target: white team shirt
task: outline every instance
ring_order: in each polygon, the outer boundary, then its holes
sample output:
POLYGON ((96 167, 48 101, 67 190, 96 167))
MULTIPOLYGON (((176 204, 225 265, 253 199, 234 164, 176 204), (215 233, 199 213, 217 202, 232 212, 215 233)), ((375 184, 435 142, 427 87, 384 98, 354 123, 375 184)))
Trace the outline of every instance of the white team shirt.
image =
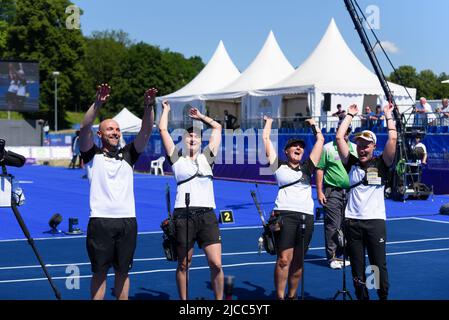
POLYGON ((88 178, 90 185, 90 218, 132 218, 136 217, 133 181, 133 167, 139 156, 132 142, 123 148, 119 149, 116 154, 108 154, 104 153, 95 145, 87 152, 80 152, 86 166, 88 178))
POLYGON ((281 187, 294 182, 302 178, 302 181, 287 187, 279 189, 275 204, 275 210, 285 210, 299 212, 311 215, 314 215, 314 203, 312 197, 312 192, 310 182, 311 175, 315 167, 312 161, 308 159, 297 168, 292 168, 285 162, 280 162, 278 167, 274 173, 278 186, 281 187))
POLYGON ((190 193, 190 200, 189 207, 195 207, 216 208, 213 185, 213 175, 211 163, 213 162, 214 156, 208 147, 206 148, 203 153, 199 154, 195 160, 193 160, 189 157, 183 156, 178 149, 174 149, 172 156, 168 158, 171 164, 175 179, 178 183, 188 179, 196 174, 199 175, 189 181, 188 181, 177 186, 176 198, 174 208, 185 208, 185 194, 190 193), (205 157, 207 153, 209 156, 205 157))
MULTIPOLYGON (((345 212, 345 217, 347 218, 364 220, 377 219, 386 220, 386 215, 384 193, 385 186, 383 182, 382 176, 385 180, 388 169, 381 156, 378 158, 374 158, 371 160, 367 170, 366 177, 368 185, 362 184, 350 189, 348 193, 348 200, 345 212)), ((365 178, 365 171, 358 165, 359 161, 354 155, 350 154, 348 162, 345 167, 348 172, 350 187, 361 181, 365 178)))

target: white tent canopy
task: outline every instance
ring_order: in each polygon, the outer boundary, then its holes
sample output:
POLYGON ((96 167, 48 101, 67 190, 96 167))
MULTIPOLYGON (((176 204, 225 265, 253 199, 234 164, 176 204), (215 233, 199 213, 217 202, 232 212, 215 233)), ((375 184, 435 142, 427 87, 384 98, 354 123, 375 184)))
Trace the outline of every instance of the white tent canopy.
MULTIPOLYGON (((311 100, 312 115, 320 115, 324 92, 332 94, 332 109, 336 109, 338 103, 345 105, 349 103, 356 103, 361 106, 364 100, 365 95, 371 95, 383 98, 384 93, 376 75, 362 64, 349 48, 338 29, 334 19, 332 19, 323 37, 311 55, 289 76, 275 84, 253 93, 259 95, 277 95, 307 92, 314 95, 311 100)), ((406 89, 402 86, 388 82, 389 86, 394 95, 398 105, 405 105, 409 106, 414 104, 417 89, 407 88, 411 96, 410 100, 406 89)))
POLYGON ((207 100, 207 106, 211 116, 215 118, 221 118, 225 109, 240 118, 240 126, 247 119, 256 118, 262 108, 266 112, 271 112, 273 107, 280 103, 279 97, 273 97, 263 98, 253 97, 252 92, 275 83, 286 77, 294 71, 293 67, 289 62, 280 48, 272 31, 270 31, 263 46, 255 58, 238 79, 224 88, 210 94, 204 95, 204 99, 207 100))
MULTIPOLYGON (((142 120, 136 116, 126 108, 123 108, 117 115, 113 117, 113 121, 114 119, 119 125, 120 129, 122 133, 137 133, 139 132, 141 128, 142 120)), ((92 129, 98 130, 99 125, 95 125, 92 129)))
POLYGON ((184 108, 188 105, 193 105, 198 107, 204 112, 204 100, 202 95, 212 92, 224 87, 238 78, 241 74, 231 59, 222 41, 220 41, 213 55, 207 64, 198 75, 182 88, 171 94, 157 98, 158 106, 157 110, 158 118, 161 112, 160 102, 166 99, 170 101, 172 111, 170 117, 171 115, 171 120, 178 121, 183 120, 186 115, 184 108))
POLYGON ((294 69, 285 56, 278 44, 272 31, 271 30, 261 50, 252 62, 240 76, 240 77, 230 84, 213 93, 205 95, 205 100, 211 100, 232 99, 241 97, 247 95, 249 91, 259 89, 275 83, 283 79, 294 71, 294 69))
POLYGON ((440 83, 449 83, 449 80, 445 80, 440 83))
POLYGON ((175 99, 187 99, 187 100, 193 96, 198 96, 219 90, 235 80, 241 75, 239 71, 229 56, 227 51, 222 41, 220 41, 212 57, 208 63, 197 76, 182 88, 175 92, 161 98, 162 99, 167 99, 171 101, 175 99))

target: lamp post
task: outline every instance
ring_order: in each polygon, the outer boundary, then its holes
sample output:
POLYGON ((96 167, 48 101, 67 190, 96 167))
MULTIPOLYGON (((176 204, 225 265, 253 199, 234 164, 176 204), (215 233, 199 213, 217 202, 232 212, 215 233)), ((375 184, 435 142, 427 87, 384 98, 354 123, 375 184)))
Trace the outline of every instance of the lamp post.
POLYGON ((56 132, 58 129, 57 112, 57 79, 60 74, 60 72, 58 71, 53 71, 52 74, 54 76, 55 82, 55 88, 54 90, 55 94, 54 103, 55 121, 54 128, 56 132))

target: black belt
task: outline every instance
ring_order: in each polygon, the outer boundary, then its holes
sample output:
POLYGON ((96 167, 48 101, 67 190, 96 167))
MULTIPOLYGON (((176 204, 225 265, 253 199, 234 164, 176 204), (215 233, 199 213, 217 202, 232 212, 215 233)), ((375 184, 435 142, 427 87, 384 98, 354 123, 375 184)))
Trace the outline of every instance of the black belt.
MULTIPOLYGON (((213 208, 205 207, 189 207, 189 216, 198 216, 204 214, 208 212, 213 211, 213 208)), ((177 218, 186 218, 187 216, 187 212, 186 208, 176 208, 174 211, 174 217, 177 218)))
POLYGON ((325 188, 331 188, 332 190, 341 191, 346 190, 346 188, 338 187, 325 184, 324 187, 325 188))

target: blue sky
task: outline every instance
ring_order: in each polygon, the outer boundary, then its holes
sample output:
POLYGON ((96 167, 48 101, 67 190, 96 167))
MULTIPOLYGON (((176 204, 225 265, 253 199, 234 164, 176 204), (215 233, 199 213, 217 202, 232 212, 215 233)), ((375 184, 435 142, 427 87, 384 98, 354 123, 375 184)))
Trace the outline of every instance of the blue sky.
MULTIPOLYGON (((331 18, 335 18, 337 25, 349 46, 365 65, 371 67, 344 4, 343 0, 227 0, 223 1, 205 0, 167 0, 163 1, 143 0, 73 0, 84 12, 81 18, 81 27, 85 36, 96 30, 122 30, 130 34, 131 39, 145 42, 182 53, 187 57, 198 55, 207 63, 219 41, 223 41, 233 61, 240 70, 244 70, 252 61, 261 48, 270 30, 273 30, 281 48, 292 65, 296 68, 311 53, 325 31, 331 18)), ((380 27, 376 32, 380 40, 390 42, 396 49, 389 55, 396 67, 407 64, 414 66, 417 70, 430 69, 437 73, 445 72, 449 75, 449 0, 358 0, 360 7, 364 9, 371 5, 378 7, 380 27)), ((384 60, 380 60, 387 74, 391 71, 384 60)))

